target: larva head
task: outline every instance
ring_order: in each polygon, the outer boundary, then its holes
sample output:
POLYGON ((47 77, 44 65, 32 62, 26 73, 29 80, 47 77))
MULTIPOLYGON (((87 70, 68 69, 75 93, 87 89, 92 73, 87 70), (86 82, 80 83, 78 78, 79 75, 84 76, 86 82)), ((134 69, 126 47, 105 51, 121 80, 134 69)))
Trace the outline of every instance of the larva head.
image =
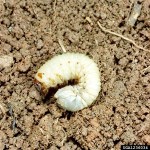
POLYGON ((35 87, 41 94, 45 96, 48 92, 48 88, 41 82, 39 82, 39 81, 35 79, 34 82, 35 87))
POLYGON ((36 88, 42 95, 46 95, 48 92, 48 88, 45 81, 45 77, 43 73, 37 73, 35 76, 35 78, 34 83, 36 88))

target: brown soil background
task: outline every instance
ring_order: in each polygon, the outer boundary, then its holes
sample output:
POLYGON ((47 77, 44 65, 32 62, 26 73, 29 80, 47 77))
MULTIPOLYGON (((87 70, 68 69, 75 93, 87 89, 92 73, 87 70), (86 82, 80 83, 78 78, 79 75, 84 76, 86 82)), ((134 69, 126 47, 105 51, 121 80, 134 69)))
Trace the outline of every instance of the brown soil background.
POLYGON ((27 150, 59 150, 57 149, 66 150, 103 150, 105 149, 118 150, 122 144, 150 144, 150 53, 142 50, 138 49, 130 43, 120 38, 104 32, 96 25, 99 20, 103 27, 124 35, 136 41, 137 44, 150 49, 149 43, 150 37, 150 0, 138 1, 142 6, 142 10, 134 27, 130 27, 127 22, 132 6, 132 0, 99 0, 89 0, 91 1, 81 0, 77 1, 73 0, 57 0, 53 1, 47 0, 4 0, 0 0, 0 150, 16 150, 20 149, 27 150), (101 72, 102 89, 96 102, 91 106, 81 111, 74 113, 67 112, 57 106, 56 102, 43 102, 40 95, 36 90, 33 83, 34 76, 40 66, 50 58, 63 52, 57 40, 61 39, 67 51, 72 52, 80 52, 88 55, 94 59, 98 64, 101 72), (85 18, 89 16, 94 24, 90 24, 85 18))

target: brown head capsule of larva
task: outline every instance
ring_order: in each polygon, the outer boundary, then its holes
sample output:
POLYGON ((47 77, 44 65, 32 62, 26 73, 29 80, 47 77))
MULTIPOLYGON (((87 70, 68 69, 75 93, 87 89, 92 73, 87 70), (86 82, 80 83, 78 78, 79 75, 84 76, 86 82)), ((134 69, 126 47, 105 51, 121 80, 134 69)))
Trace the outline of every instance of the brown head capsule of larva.
POLYGON ((46 96, 48 92, 48 90, 46 86, 45 87, 44 83, 39 82, 38 80, 34 79, 34 85, 35 87, 38 91, 39 92, 44 96, 46 96))

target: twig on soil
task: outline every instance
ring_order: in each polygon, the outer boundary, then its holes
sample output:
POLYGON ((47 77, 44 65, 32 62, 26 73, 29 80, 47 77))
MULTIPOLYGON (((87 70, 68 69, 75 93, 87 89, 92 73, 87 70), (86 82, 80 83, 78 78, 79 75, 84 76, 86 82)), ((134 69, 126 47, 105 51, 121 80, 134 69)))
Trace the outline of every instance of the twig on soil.
POLYGON ((142 72, 143 74, 148 73, 150 72, 150 66, 147 67, 142 70, 142 72))
POLYGON ((66 53, 67 52, 64 46, 62 41, 59 39, 58 40, 58 41, 61 47, 63 52, 66 53))
POLYGON ((93 24, 90 18, 88 17, 86 17, 86 19, 92 26, 93 24))
POLYGON ((139 15, 140 15, 142 6, 140 3, 139 5, 137 0, 135 0, 134 3, 130 16, 128 20, 128 24, 133 27, 135 24, 139 15))
POLYGON ((13 117, 13 122, 12 120, 11 128, 13 131, 14 132, 15 132, 16 124, 16 119, 17 118, 13 117))
POLYGON ((120 34, 116 33, 104 28, 105 27, 102 27, 100 23, 99 24, 99 20, 97 23, 99 27, 100 27, 103 32, 109 33, 116 36, 120 37, 125 40, 133 44, 136 48, 141 49, 147 52, 150 52, 150 51, 136 44, 135 41, 132 40, 120 34))
POLYGON ((39 129, 44 136, 44 131, 40 126, 39 129))
POLYGON ((55 12, 56 3, 56 0, 54 0, 53 8, 55 12))
POLYGON ((56 10, 55 12, 56 8, 56 2, 58 1, 54 0, 53 7, 54 15, 53 13, 53 18, 55 21, 56 14, 56 10))
POLYGON ((62 141, 61 142, 61 143, 63 147, 65 140, 66 142, 67 136, 67 135, 64 129, 62 128, 63 133, 64 131, 64 137, 62 141))
POLYGON ((0 126, 6 118, 6 113, 4 108, 0 103, 0 108, 4 116, 3 117, 0 122, 0 126))

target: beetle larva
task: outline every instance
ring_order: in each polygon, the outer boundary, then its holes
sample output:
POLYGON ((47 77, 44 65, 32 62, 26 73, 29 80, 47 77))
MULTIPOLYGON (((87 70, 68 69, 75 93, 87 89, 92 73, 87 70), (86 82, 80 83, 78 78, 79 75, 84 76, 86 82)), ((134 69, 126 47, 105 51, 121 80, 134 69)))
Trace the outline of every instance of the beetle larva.
POLYGON ((96 99, 99 93, 101 85, 100 78, 100 73, 97 64, 91 59, 87 56, 83 54, 77 53, 64 53, 64 54, 56 56, 46 62, 38 71, 35 76, 35 81, 40 87, 43 93, 47 94, 50 88, 54 88, 58 86, 59 85, 66 85, 58 90, 55 94, 54 97, 57 99, 57 103, 63 108, 67 110, 72 112, 80 110, 92 104, 96 99), (75 81, 75 85, 67 85, 70 81, 75 81))

